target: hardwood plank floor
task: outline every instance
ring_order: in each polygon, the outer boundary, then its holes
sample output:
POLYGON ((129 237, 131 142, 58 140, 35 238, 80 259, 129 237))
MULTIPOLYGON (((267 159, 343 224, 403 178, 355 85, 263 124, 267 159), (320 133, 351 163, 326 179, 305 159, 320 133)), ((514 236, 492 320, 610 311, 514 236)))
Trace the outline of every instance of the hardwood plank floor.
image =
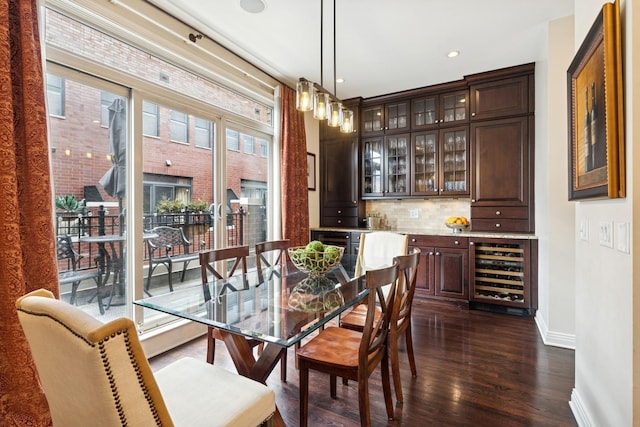
MULTIPOLYGON (((373 374, 370 380, 371 419, 374 426, 573 426, 577 426, 568 404, 574 383, 574 351, 543 345, 533 319, 475 310, 468 310, 415 298, 413 312, 413 327, 414 349, 418 371, 417 379, 411 377, 405 353, 400 355, 404 402, 396 405, 394 421, 387 420, 381 388, 379 371, 373 374)), ((359 426, 356 384, 352 382, 346 386, 338 382, 338 399, 332 400, 329 395, 329 377, 311 371, 310 382, 309 426, 359 426)), ((266 382, 276 393, 277 404, 288 426, 298 426, 298 375, 295 368, 294 349, 288 351, 288 383, 281 383, 278 366, 266 382)), ((190 356, 204 360, 206 353, 206 340, 198 339, 149 360, 154 371, 179 357, 190 356)), ((233 365, 221 342, 216 348, 216 364, 235 372, 233 365)))

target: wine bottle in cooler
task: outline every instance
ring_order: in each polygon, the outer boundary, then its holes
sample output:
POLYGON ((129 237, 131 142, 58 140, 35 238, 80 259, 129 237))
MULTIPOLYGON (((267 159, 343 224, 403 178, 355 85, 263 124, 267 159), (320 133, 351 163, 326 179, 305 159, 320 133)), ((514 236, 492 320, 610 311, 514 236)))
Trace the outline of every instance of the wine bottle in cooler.
POLYGON ((597 156, 601 153, 596 153, 597 131, 596 127, 598 118, 598 112, 596 104, 595 95, 596 88, 595 86, 595 82, 592 82, 591 100, 590 123, 591 151, 590 149, 592 163, 591 164, 591 169, 596 169, 596 162, 597 156))
POLYGON ((584 164, 585 172, 589 172, 592 168, 591 139, 591 118, 589 110, 589 90, 588 85, 585 89, 585 107, 584 130, 584 164))

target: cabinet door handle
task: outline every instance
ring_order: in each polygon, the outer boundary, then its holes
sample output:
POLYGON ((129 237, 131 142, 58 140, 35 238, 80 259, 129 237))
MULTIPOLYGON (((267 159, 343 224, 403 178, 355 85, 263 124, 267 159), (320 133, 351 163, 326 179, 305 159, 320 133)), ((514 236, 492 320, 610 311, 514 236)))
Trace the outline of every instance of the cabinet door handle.
POLYGON ((337 211, 338 214, 342 214, 342 211, 340 210, 337 211))
POLYGON ((455 246, 456 245, 459 245, 459 241, 455 240, 457 241, 454 241, 455 246))
POLYGON ((348 235, 346 235, 345 238, 348 239, 351 237, 348 235))
POLYGON ((477 114, 474 112, 472 112, 471 115, 473 117, 477 114))
POLYGON ((471 202, 474 203, 477 201, 475 199, 471 199, 471 202))
POLYGON ((500 228, 501 224, 499 223, 495 224, 496 229, 497 228, 500 228))
POLYGON ((436 256, 440 256, 440 253, 438 252, 435 253, 436 256))
POLYGON ((429 256, 433 256, 435 254, 433 252, 429 252, 428 254, 429 256))
POLYGON ((341 224, 341 220, 339 218, 337 222, 339 224, 341 224))
POLYGON ((472 240, 470 243, 469 241, 469 245, 472 246, 475 244, 472 240))
POLYGON ((355 200, 351 201, 354 203, 352 204, 357 204, 357 201, 355 200))
POLYGON ((417 241, 415 240, 417 239, 413 238, 410 240, 414 243, 417 241))
POLYGON ((501 211, 496 211, 496 215, 498 216, 501 215, 501 211))

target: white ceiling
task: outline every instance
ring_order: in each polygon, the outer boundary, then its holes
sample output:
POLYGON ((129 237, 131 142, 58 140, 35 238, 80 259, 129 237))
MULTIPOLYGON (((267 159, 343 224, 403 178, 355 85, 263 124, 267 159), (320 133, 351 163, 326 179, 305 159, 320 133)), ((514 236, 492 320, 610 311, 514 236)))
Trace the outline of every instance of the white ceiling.
MULTIPOLYGON (((357 96, 368 97, 460 79, 465 75, 536 61, 545 58, 546 28, 548 21, 573 14, 573 0, 336 0, 336 76, 346 81, 337 85, 337 96, 344 99, 357 96), (446 56, 450 50, 460 50, 460 56, 451 59, 446 56)), ((322 84, 333 92, 333 0, 324 0, 324 82, 320 82, 320 0, 266 0, 266 10, 257 14, 248 13, 240 7, 240 0, 147 0, 233 51, 279 80, 293 86, 300 76, 322 84)))

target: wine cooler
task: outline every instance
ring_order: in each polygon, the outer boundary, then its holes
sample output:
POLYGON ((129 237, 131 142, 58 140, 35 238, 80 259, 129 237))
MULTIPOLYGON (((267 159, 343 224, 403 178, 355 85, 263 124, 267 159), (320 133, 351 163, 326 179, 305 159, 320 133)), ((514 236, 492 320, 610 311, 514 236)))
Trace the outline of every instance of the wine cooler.
POLYGON ((523 314, 530 314, 537 306, 537 292, 532 291, 531 258, 532 253, 530 240, 488 239, 473 239, 470 245, 471 251, 471 300, 477 303, 495 305, 506 307, 518 307, 524 310, 523 314))

